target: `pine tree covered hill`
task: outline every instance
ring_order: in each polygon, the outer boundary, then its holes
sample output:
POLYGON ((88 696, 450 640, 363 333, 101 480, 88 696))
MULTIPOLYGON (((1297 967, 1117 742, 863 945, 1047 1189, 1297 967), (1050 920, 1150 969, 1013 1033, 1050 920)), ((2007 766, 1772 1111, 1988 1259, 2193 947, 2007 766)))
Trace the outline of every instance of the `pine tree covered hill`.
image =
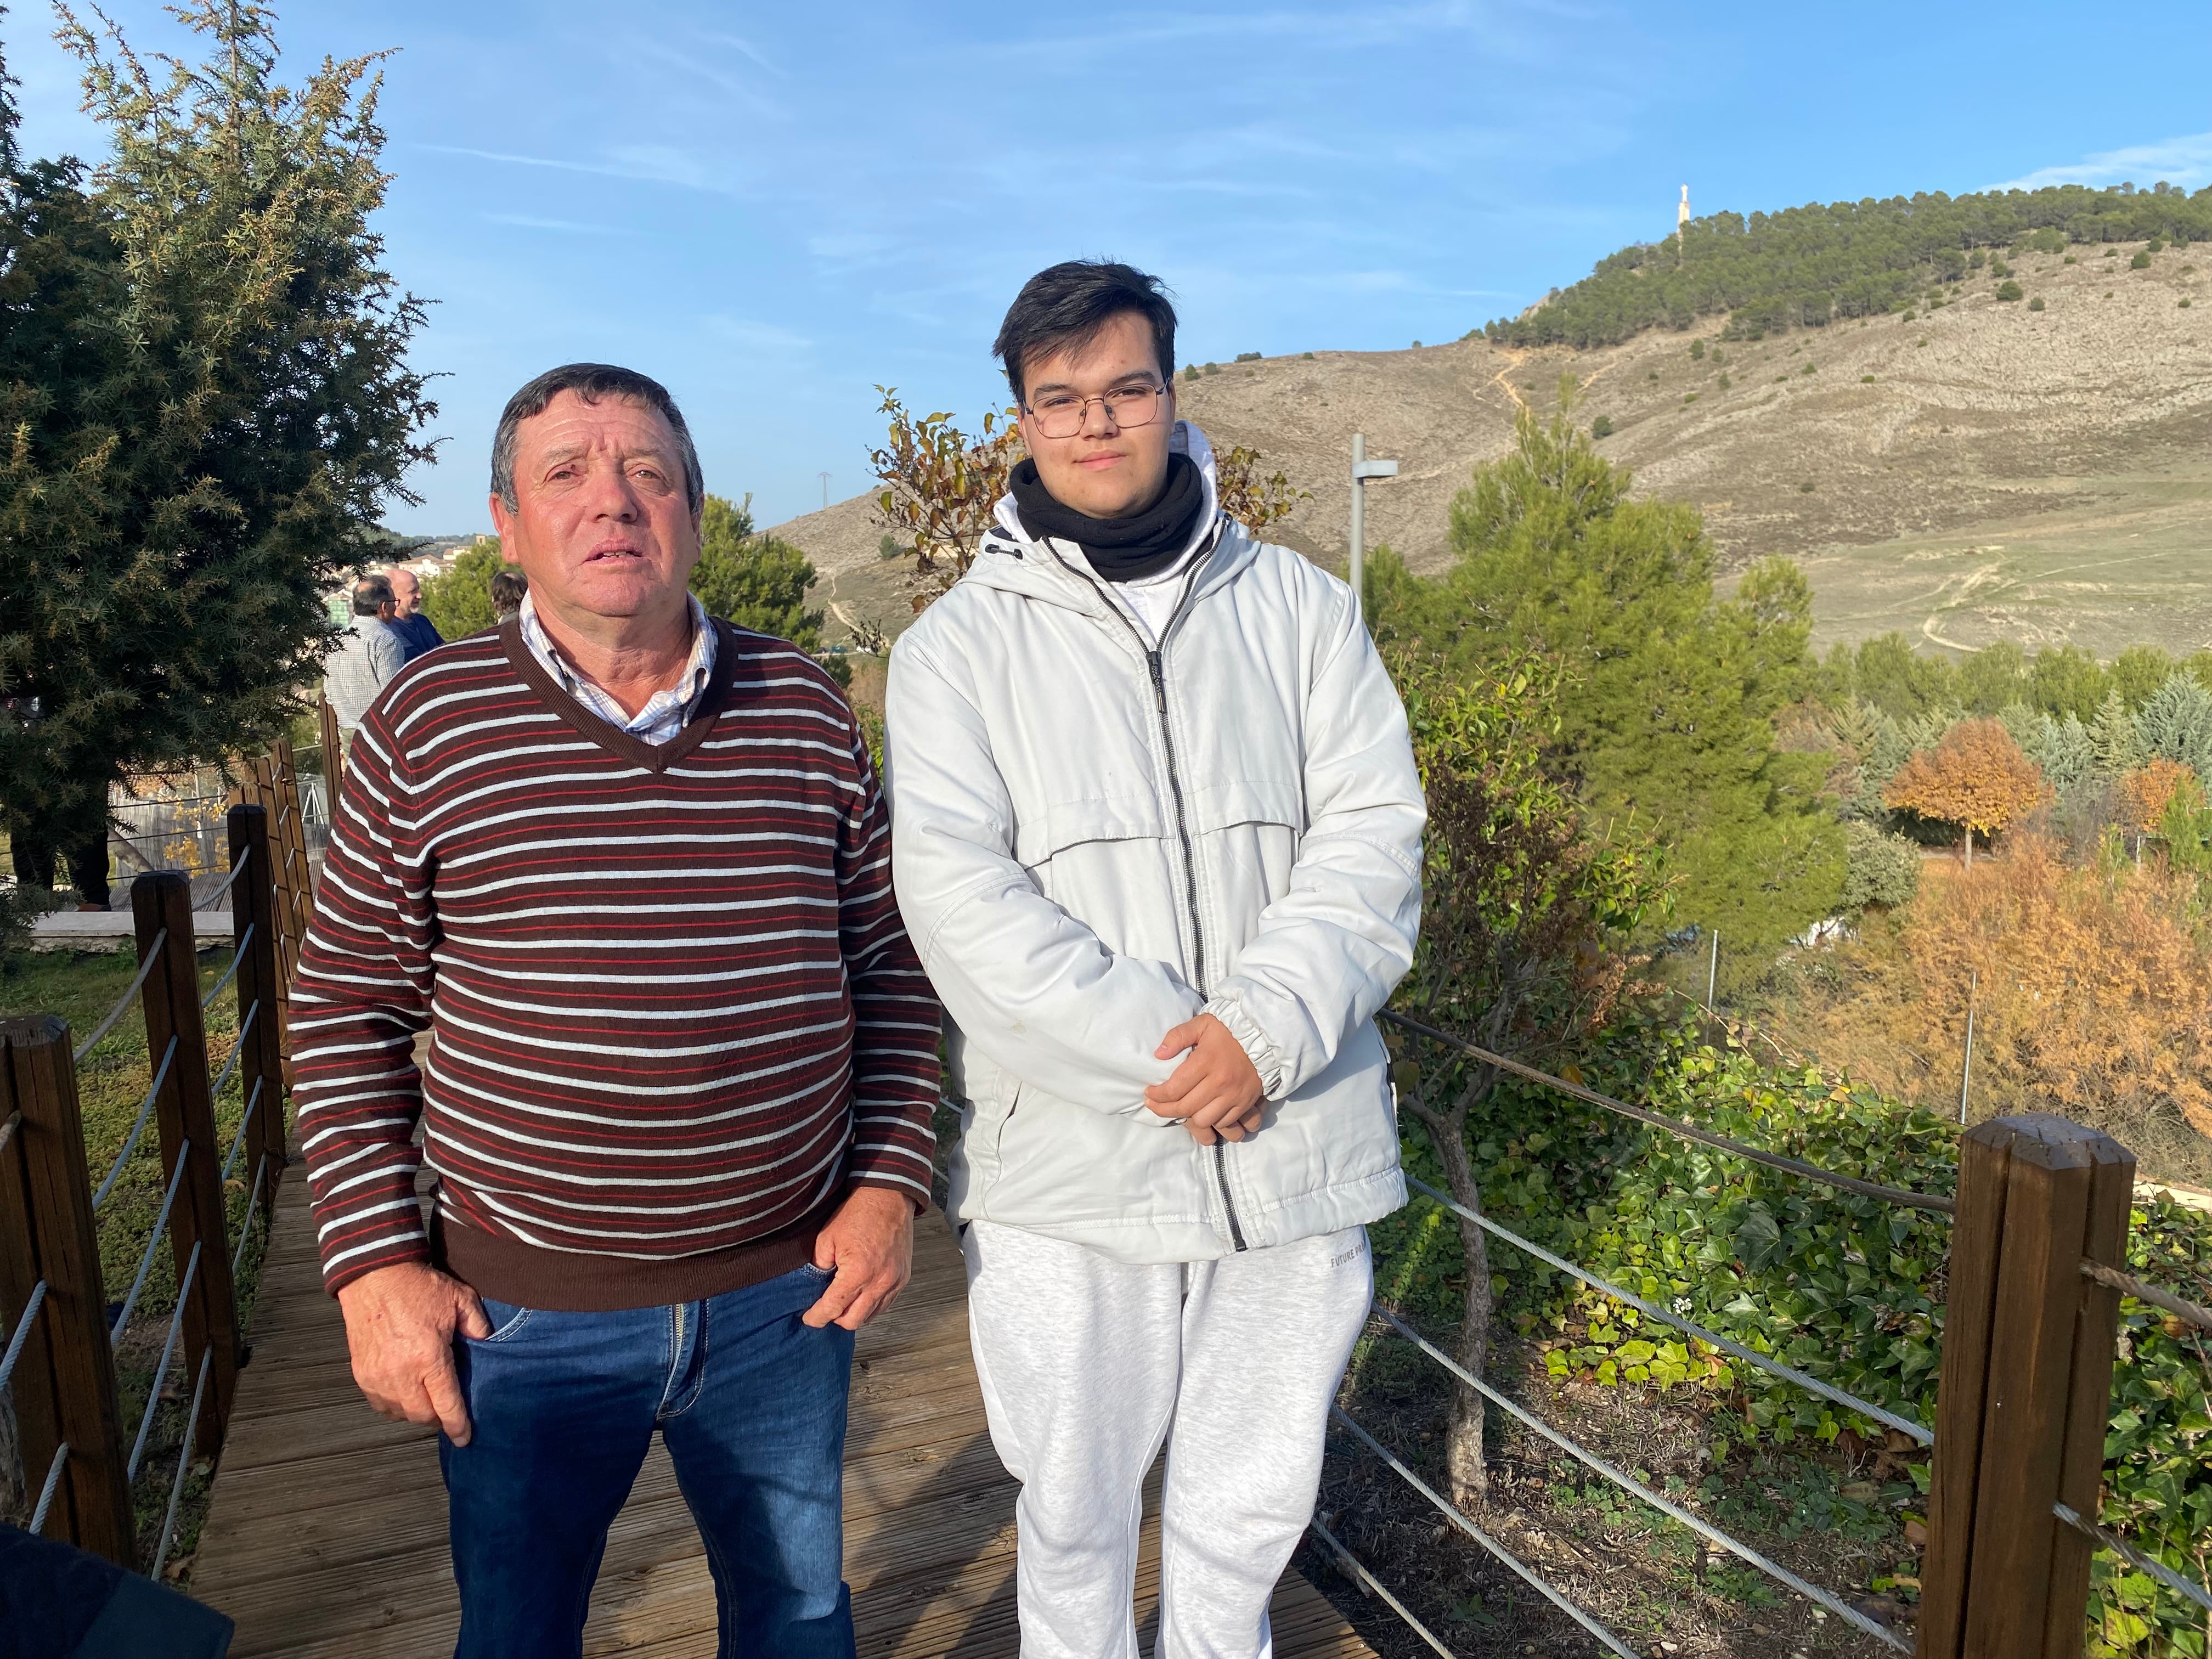
POLYGON ((1723 212, 1692 221, 1681 236, 1625 248, 1600 262, 1590 276, 1514 319, 1492 321, 1480 331, 1495 343, 1518 347, 1565 344, 1581 349, 1618 343, 1649 328, 1689 329, 1706 317, 1730 315, 1723 337, 1756 339, 1778 330, 1905 311, 1937 285, 1958 283, 2012 248, 2058 253, 2070 244, 2212 241, 2212 186, 2191 195, 2161 183, 2151 191, 2074 185, 1949 197, 1941 192, 1797 207, 1770 214, 1723 212))

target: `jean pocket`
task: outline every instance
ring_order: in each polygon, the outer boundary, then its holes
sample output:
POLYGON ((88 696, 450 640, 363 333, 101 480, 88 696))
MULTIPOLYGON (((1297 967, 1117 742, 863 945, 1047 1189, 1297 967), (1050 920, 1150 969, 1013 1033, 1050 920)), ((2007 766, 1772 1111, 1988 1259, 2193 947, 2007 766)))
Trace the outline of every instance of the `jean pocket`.
POLYGON ((479 1297, 484 1314, 493 1328, 489 1336, 468 1340, 483 1344, 498 1344, 505 1342, 520 1334, 531 1319, 533 1311, 526 1307, 503 1303, 487 1297, 479 1297))

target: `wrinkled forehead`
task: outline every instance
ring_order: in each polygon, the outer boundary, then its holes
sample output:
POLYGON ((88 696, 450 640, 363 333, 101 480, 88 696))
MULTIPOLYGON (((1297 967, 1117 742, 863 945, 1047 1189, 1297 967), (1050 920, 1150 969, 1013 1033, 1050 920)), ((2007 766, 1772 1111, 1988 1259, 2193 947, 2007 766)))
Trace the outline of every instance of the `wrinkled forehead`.
POLYGON ((649 454, 674 461, 681 447, 672 427, 662 414, 643 400, 610 394, 588 402, 574 390, 562 390, 540 412, 517 423, 517 450, 532 464, 592 453, 617 458, 649 454))

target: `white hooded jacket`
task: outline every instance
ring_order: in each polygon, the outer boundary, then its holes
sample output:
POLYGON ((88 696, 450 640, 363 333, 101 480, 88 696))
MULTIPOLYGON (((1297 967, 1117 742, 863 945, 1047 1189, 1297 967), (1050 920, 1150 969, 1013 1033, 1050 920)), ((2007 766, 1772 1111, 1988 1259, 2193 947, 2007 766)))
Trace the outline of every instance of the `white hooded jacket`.
POLYGON ((1079 1242, 1126 1262, 1196 1261, 1376 1219, 1405 1200, 1386 1053, 1371 1019, 1409 966, 1418 926, 1424 808, 1402 708, 1343 584, 1288 549, 1259 543, 1219 510, 1212 454, 1197 429, 1179 422, 1172 443, 1199 464, 1206 489, 1179 601, 1155 648, 1072 544, 1030 537, 1008 496, 970 571, 898 641, 889 667, 886 783, 893 812, 894 881, 902 916, 948 1014, 951 1080, 963 1109, 947 1212, 1079 1242), (1141 1099, 1179 1063, 1153 1058, 1164 1035, 1203 1009, 1220 1018, 1255 1063, 1269 1102, 1256 1134, 1206 1149, 1141 1099))

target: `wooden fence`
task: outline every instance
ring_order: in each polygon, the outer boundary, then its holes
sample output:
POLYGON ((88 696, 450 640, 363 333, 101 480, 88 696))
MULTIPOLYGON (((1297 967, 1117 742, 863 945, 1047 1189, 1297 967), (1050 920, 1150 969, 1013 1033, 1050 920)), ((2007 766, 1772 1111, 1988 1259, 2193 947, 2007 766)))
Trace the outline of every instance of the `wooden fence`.
POLYGON ((201 993, 189 878, 173 870, 140 875, 131 886, 139 966, 130 989, 88 1039, 76 1043, 62 1019, 40 1014, 0 1021, 0 1306, 9 1341, 0 1358, 0 1385, 12 1391, 31 1528, 158 1576, 170 1547, 187 1468, 219 1454, 245 1350, 234 1278, 258 1216, 267 1215, 287 1164, 286 1001, 311 903, 289 744, 253 763, 227 817, 233 957, 211 991, 201 993), (153 1079, 115 1164, 98 1177, 87 1167, 76 1066, 135 1005, 143 1022, 153 1079), (131 1285, 119 1295, 103 1281, 95 1220, 150 1123, 163 1174, 161 1210, 131 1285), (165 1237, 179 1287, 159 1367, 139 1421, 123 1420, 114 1358, 165 1237), (190 1402, 163 1524, 149 1551, 141 1552, 133 1520, 132 1485, 143 1461, 172 1357, 181 1349, 190 1402), (227 1054, 210 1057, 203 1012, 226 993, 237 997, 238 1035, 227 1054), (235 1076, 244 1101, 243 1116, 227 1148, 216 1129, 215 1103, 235 1076), (224 1184, 234 1176, 249 1188, 245 1215, 234 1237, 228 1229, 224 1184))

